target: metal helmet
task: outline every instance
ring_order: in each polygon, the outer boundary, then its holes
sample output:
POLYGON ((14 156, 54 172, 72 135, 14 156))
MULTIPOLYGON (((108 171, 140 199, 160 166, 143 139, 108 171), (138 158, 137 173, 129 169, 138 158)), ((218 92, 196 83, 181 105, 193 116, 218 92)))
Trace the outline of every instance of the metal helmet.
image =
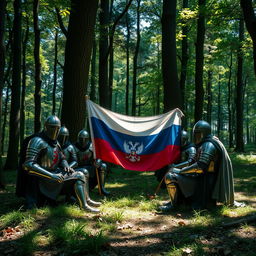
POLYGON ((63 146, 64 146, 67 141, 69 137, 69 130, 64 126, 62 126, 59 131, 58 138, 58 140, 62 147, 63 146))
POLYGON ((61 123, 58 117, 54 115, 50 115, 46 120, 44 124, 45 132, 48 137, 53 140, 56 140, 58 136, 59 131, 61 126, 61 123))
POLYGON ((188 133, 184 130, 182 130, 181 133, 181 145, 183 146, 187 144, 188 140, 188 133))
POLYGON ((204 140, 207 136, 211 134, 211 127, 209 123, 203 120, 199 120, 194 126, 193 129, 194 143, 197 144, 198 144, 204 140))
POLYGON ((89 133, 84 129, 82 130, 78 133, 78 142, 81 147, 85 148, 89 140, 89 133))

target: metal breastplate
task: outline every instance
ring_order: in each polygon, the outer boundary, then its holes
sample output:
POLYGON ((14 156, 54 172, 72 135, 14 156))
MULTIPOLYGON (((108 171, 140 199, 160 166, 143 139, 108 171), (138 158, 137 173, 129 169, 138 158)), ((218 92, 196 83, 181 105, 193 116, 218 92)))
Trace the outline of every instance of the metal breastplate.
POLYGON ((49 145, 46 141, 39 137, 34 137, 36 138, 31 139, 27 149, 27 155, 28 161, 30 157, 32 161, 36 162, 42 167, 48 170, 55 170, 59 165, 62 160, 62 154, 58 145, 54 146, 49 145))
POLYGON ((78 161, 78 166, 83 166, 91 164, 91 160, 93 155, 92 151, 89 149, 88 149, 85 151, 80 151, 80 150, 76 148, 77 159, 78 161))

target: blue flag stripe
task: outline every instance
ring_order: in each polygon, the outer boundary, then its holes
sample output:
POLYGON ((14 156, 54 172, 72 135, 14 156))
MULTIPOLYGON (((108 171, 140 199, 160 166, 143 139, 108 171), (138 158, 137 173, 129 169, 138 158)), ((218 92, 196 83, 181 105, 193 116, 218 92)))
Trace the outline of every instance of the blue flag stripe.
POLYGON ((180 125, 172 125, 158 133, 158 134, 142 136, 133 136, 121 133, 111 129, 102 121, 94 117, 91 117, 91 122, 93 130, 94 139, 102 139, 109 142, 112 148, 119 151, 126 152, 124 147, 124 143, 131 145, 135 145, 137 142, 137 151, 139 146, 143 145, 143 149, 140 155, 157 153, 165 149, 169 145, 173 145, 180 146, 180 129, 181 129, 180 125))

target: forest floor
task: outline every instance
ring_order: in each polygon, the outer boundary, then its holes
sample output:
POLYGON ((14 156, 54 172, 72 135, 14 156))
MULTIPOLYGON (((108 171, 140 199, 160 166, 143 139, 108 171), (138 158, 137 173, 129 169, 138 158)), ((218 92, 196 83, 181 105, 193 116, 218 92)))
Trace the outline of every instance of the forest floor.
POLYGON ((256 255, 256 154, 249 152, 245 154, 231 154, 234 169, 235 185, 235 197, 236 201, 245 203, 245 207, 228 207, 220 205, 212 211, 193 211, 183 206, 168 214, 162 214, 157 211, 158 206, 168 200, 167 191, 161 188, 156 198, 151 196, 154 192, 158 184, 152 172, 144 173, 124 170, 117 168, 112 168, 106 187, 111 192, 111 196, 103 199, 98 194, 96 188, 91 194, 91 198, 103 201, 100 214, 84 213, 75 205, 64 204, 60 198, 60 205, 56 207, 46 207, 39 209, 23 211, 23 200, 14 196, 16 174, 13 170, 6 173, 7 185, 6 190, 0 192, 0 255, 6 256, 17 255, 38 255, 42 256, 59 255, 63 256, 70 255, 107 255, 111 256, 122 255, 184 255, 242 255, 248 256, 256 255))

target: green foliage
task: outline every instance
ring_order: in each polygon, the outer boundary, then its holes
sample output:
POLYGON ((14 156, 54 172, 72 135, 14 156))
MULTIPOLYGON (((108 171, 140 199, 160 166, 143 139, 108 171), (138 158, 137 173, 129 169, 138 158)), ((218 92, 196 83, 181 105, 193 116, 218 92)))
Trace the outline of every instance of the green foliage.
POLYGON ((106 240, 101 231, 95 234, 89 233, 85 231, 85 225, 73 220, 71 221, 67 221, 62 227, 57 227, 50 232, 52 238, 52 242, 57 245, 61 246, 62 250, 69 255, 80 255, 83 253, 97 253, 104 244, 105 244, 106 240))

